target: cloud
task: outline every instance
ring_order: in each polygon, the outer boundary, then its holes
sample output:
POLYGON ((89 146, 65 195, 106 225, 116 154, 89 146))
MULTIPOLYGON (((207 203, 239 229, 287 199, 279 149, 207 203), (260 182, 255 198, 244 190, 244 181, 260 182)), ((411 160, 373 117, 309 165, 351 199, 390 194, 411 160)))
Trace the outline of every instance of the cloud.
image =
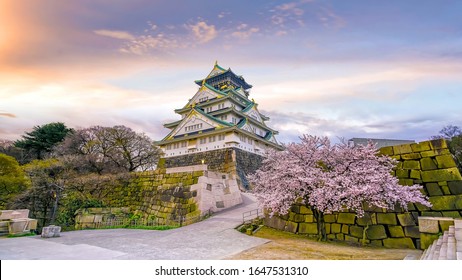
POLYGON ((318 18, 322 23, 324 27, 329 28, 341 28, 345 26, 346 24, 346 20, 336 14, 331 8, 323 7, 322 7, 318 13, 318 18))
POLYGON ((217 32, 214 25, 209 25, 204 21, 200 21, 195 24, 187 25, 187 27, 192 33, 194 37, 198 42, 199 43, 204 43, 208 42, 212 40, 217 36, 217 32))
POLYGON ((0 117, 3 117, 16 118, 16 115, 15 115, 11 113, 4 112, 0 112, 0 117))
POLYGON ((251 27, 251 28, 246 24, 241 24, 236 28, 237 30, 231 33, 231 36, 242 40, 245 40, 249 38, 254 34, 258 33, 260 29, 255 27, 251 27))
POLYGON ((109 30, 101 29, 99 30, 94 30, 93 32, 98 35, 104 36, 116 39, 125 40, 135 40, 135 36, 129 33, 130 32, 115 30, 109 30))

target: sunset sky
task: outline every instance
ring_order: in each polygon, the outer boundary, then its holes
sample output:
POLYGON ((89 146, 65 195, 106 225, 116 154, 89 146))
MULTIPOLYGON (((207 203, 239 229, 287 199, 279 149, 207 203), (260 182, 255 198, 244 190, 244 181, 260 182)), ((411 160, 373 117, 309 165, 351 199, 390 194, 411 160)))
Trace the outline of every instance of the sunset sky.
POLYGON ((73 1, 51 0, 32 1, 22 0, 0 0, 0 139, 14 140, 34 126, 58 121, 74 128, 96 125, 111 126, 123 124, 156 140, 163 138, 168 132, 163 123, 180 119, 172 110, 184 106, 197 90, 194 80, 204 78, 217 60, 219 65, 243 76, 253 87, 250 95, 259 105, 260 110, 271 118, 268 125, 280 131, 278 139, 282 142, 296 141, 300 134, 326 135, 330 137, 358 137, 424 140, 437 133, 445 124, 462 125, 462 1, 407 1, 331 1, 309 0, 290 1, 134 0, 85 0, 73 1))

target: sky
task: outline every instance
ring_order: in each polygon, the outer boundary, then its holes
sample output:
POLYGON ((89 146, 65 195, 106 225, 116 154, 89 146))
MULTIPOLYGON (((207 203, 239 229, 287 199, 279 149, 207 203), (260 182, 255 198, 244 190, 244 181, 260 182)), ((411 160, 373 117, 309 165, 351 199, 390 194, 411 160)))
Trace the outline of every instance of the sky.
POLYGON ((15 140, 35 126, 53 122, 64 122, 68 127, 83 128, 95 125, 109 126, 125 125, 156 140, 162 139, 169 131, 162 124, 181 118, 172 111, 184 106, 199 88, 193 81, 206 77, 217 60, 220 66, 231 69, 253 85, 249 96, 257 102, 260 111, 271 118, 267 125, 279 131, 278 140, 283 143, 295 141, 303 134, 349 138, 353 137, 426 140, 448 124, 462 126, 462 0, 412 1, 343 1, 299 0, 293 1, 131 0, 85 0, 73 1, 51 0, 32 1, 22 0, 0 0, 0 139, 15 140))

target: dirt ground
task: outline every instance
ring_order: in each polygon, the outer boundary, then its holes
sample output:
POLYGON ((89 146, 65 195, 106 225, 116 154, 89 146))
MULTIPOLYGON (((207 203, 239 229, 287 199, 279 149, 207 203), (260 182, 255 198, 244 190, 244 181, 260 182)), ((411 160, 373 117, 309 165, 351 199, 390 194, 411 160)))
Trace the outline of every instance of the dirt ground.
POLYGON ((270 242, 245 251, 231 257, 228 259, 241 260, 401 260, 409 255, 413 255, 417 260, 421 253, 421 250, 405 249, 389 249, 348 244, 343 242, 336 242, 332 241, 326 242, 319 242, 300 235, 284 232, 269 228, 263 226, 254 236, 272 240, 270 242))

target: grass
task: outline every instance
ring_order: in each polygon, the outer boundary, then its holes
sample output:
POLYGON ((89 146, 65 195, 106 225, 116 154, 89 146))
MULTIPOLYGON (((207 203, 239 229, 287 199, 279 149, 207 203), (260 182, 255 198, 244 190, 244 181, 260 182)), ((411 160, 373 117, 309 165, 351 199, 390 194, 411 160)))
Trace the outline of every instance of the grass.
POLYGON ((25 233, 9 234, 6 236, 9 238, 23 237, 28 236, 33 236, 37 235, 33 232, 23 232, 25 233))
POLYGON ((309 239, 305 236, 281 231, 266 227, 262 227, 254 236, 271 240, 270 242, 245 251, 231 257, 230 259, 251 260, 310 260, 401 260, 410 254, 417 256, 421 254, 421 250, 405 249, 388 249, 381 247, 373 247, 357 245, 337 241, 319 242, 313 239, 309 239))

